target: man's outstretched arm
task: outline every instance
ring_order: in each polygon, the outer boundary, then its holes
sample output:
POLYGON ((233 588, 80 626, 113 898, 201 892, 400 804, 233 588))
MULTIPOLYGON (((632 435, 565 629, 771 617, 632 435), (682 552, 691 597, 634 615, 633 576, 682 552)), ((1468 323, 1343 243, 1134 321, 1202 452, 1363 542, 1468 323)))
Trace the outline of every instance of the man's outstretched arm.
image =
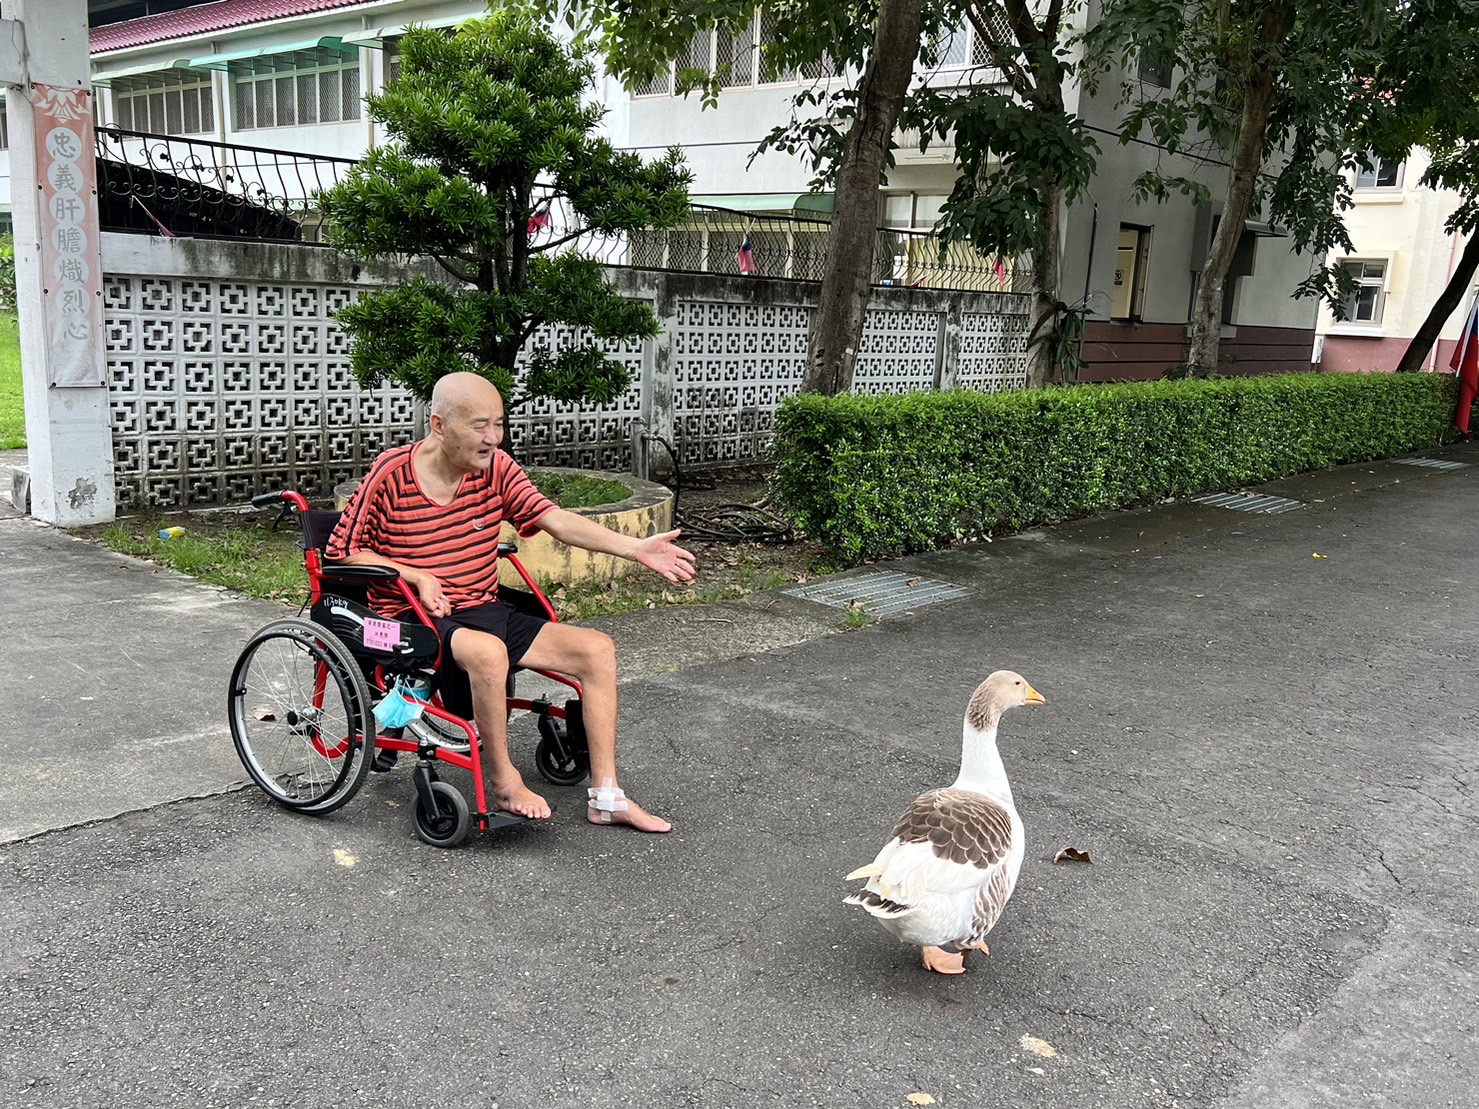
POLYGON ((640 540, 614 531, 582 515, 558 507, 539 518, 537 526, 556 539, 568 545, 628 559, 647 567, 672 582, 686 582, 694 579, 696 558, 692 553, 673 542, 681 533, 677 530, 653 535, 640 540))

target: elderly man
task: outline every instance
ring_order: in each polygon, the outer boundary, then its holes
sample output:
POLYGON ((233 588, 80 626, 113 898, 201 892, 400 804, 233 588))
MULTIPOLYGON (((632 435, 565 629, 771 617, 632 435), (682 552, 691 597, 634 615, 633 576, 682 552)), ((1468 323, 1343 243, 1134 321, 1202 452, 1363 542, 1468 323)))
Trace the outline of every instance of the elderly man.
MULTIPOLYGON (((511 666, 551 669, 580 681, 592 776, 587 817, 594 824, 625 824, 646 832, 667 832, 671 826, 624 795, 616 777, 615 750, 617 684, 614 645, 609 637, 592 629, 539 621, 497 601, 497 544, 501 523, 510 522, 524 536, 541 529, 563 543, 633 560, 677 583, 694 577, 695 556, 675 544, 676 530, 637 541, 556 506, 537 491, 514 460, 499 448, 505 430, 502 398, 491 382, 473 373, 452 373, 438 381, 431 400, 427 438, 380 454, 350 500, 326 550, 332 560, 394 567, 413 589, 436 625, 445 651, 469 675, 475 720, 482 740, 484 770, 496 807, 537 820, 552 812, 546 800, 528 788, 508 755, 505 682, 511 666)), ((389 587, 372 589, 371 604, 390 613, 405 602, 389 587)))

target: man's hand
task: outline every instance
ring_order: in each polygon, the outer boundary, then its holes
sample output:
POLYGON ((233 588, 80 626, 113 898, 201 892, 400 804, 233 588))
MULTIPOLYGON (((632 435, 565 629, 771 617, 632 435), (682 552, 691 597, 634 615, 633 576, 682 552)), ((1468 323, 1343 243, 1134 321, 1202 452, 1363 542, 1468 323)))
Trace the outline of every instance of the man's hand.
POLYGON ((693 553, 677 545, 673 542, 681 533, 679 529, 651 536, 641 542, 632 556, 635 561, 661 575, 671 582, 680 583, 693 580, 696 570, 696 559, 693 553))
POLYGON ((452 612, 452 606, 443 593, 439 580, 433 575, 427 572, 416 572, 413 578, 407 569, 402 568, 402 576, 408 579, 415 590, 424 609, 431 617, 448 617, 452 612))

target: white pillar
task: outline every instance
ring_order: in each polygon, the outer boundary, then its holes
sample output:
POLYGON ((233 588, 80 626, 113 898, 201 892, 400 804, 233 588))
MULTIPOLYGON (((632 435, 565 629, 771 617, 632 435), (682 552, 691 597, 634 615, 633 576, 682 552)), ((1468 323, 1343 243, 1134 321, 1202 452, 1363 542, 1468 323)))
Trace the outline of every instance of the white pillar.
POLYGON ((0 37, 25 44, 14 58, 0 54, 0 78, 7 86, 17 291, 32 515, 63 527, 108 522, 115 516, 114 474, 102 326, 100 237, 96 183, 86 0, 9 0, 0 37))

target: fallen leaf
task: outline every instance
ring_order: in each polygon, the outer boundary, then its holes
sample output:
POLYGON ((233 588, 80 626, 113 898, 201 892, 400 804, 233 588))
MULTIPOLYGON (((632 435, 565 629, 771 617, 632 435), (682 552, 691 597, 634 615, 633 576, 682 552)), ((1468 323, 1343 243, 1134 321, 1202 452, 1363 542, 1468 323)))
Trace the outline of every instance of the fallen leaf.
POLYGON ((1074 847, 1065 847, 1055 854, 1053 861, 1056 864, 1066 860, 1087 863, 1093 863, 1089 852, 1074 847))
POLYGON ((271 722, 276 720, 275 714, 270 708, 264 707, 260 707, 253 712, 254 717, 260 721, 271 722))
POLYGON ((907 1094, 906 1100, 913 1105, 932 1105, 936 1103, 934 1098, 930 1094, 919 1092, 907 1094))
POLYGON ((334 860, 340 866, 348 868, 352 867, 356 864, 357 860, 355 856, 346 850, 339 848, 335 848, 333 852, 334 860))
POLYGON ((1042 1058, 1058 1058, 1057 1050, 1048 1042, 1039 1038, 1024 1034, 1021 1038, 1020 1043, 1022 1048, 1042 1058))
POLYGON ((1313 554, 1313 558, 1319 559, 1328 558, 1328 556, 1315 551, 1313 554))

